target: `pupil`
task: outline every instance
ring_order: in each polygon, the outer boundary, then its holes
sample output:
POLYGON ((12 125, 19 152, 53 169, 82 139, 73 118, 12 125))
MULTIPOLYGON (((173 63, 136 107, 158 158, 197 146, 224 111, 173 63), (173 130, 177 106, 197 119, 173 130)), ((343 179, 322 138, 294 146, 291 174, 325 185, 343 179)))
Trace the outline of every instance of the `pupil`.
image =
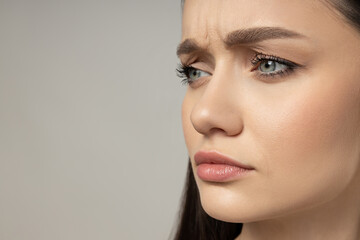
POLYGON ((276 67, 276 65, 274 61, 268 60, 266 61, 264 61, 260 66, 260 70, 264 71, 265 72, 275 71, 276 67))

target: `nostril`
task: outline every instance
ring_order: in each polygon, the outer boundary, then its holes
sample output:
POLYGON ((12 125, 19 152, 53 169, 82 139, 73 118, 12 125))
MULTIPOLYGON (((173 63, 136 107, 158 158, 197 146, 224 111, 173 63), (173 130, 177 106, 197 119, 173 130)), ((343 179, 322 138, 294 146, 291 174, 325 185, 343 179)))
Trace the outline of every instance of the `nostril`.
POLYGON ((209 134, 211 135, 220 134, 225 134, 227 136, 234 136, 238 135, 243 131, 243 127, 241 126, 237 126, 230 128, 231 127, 221 128, 213 128, 209 130, 209 134))
POLYGON ((223 129, 219 128, 213 128, 209 130, 209 134, 214 135, 220 133, 224 134, 224 132, 227 136, 228 135, 223 129))

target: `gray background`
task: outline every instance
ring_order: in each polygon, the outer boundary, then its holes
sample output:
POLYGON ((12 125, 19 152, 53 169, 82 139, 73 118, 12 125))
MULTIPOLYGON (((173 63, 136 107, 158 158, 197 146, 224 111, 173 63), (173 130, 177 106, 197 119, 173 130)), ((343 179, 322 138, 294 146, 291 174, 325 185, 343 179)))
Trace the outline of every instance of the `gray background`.
POLYGON ((167 239, 175 221, 185 176, 187 154, 181 130, 181 102, 186 89, 176 76, 175 69, 178 61, 175 54, 176 46, 180 40, 181 15, 180 1, 158 0, 151 1, 111 0, 67 0, 0 0, 0 240, 127 239, 167 239))

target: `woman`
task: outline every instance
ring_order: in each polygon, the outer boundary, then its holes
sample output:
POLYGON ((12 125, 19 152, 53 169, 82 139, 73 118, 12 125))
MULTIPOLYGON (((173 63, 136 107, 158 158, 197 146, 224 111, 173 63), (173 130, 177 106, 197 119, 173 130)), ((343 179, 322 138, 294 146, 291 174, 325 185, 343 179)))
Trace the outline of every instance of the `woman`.
POLYGON ((186 0, 183 8, 182 40, 177 51, 181 64, 179 73, 188 87, 182 107, 183 130, 190 159, 186 186, 180 221, 175 239, 233 239, 242 240, 275 239, 360 240, 360 12, 359 2, 340 0, 251 0, 186 0))

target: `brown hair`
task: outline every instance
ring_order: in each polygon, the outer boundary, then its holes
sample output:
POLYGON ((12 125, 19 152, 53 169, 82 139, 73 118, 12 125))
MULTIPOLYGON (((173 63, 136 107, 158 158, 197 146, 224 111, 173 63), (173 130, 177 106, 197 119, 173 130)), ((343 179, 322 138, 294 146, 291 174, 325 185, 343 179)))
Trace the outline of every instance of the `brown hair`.
POLYGON ((340 13, 340 16, 344 18, 344 20, 354 27, 360 32, 360 2, 357 0, 325 0, 325 2, 329 4, 332 8, 333 9, 339 13, 340 13))

